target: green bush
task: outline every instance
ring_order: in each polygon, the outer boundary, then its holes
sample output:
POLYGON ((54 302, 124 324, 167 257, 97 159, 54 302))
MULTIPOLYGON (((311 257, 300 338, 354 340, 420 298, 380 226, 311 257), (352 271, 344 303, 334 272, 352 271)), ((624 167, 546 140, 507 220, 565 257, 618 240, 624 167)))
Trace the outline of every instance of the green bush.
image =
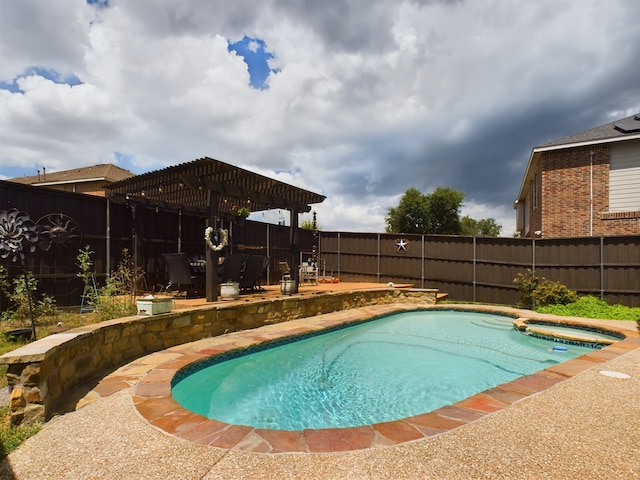
POLYGON ((550 281, 543 277, 537 277, 530 269, 525 273, 519 273, 513 281, 516 286, 522 295, 518 302, 518 306, 523 308, 532 309, 538 306, 542 306, 558 304, 565 304, 577 301, 578 297, 576 292, 571 290, 562 283, 550 281))
POLYGON ((1 315, 2 320, 15 320, 20 321, 30 318, 29 303, 29 295, 31 299, 31 307, 35 318, 50 316, 56 316, 57 310, 55 299, 51 296, 47 294, 42 294, 39 299, 37 292, 38 282, 31 272, 27 272, 27 282, 25 283, 24 275, 14 278, 12 283, 13 289, 10 288, 11 284, 6 277, 6 270, 0 272, 0 286, 10 301, 12 307, 3 311, 1 315))
POLYGON ((533 297, 533 293, 540 283, 541 279, 538 277, 529 269, 526 273, 519 273, 513 281, 517 288, 522 294, 521 298, 518 302, 519 307, 531 309, 534 305, 533 297))
POLYGON ((571 290, 562 283, 545 280, 538 285, 532 293, 531 297, 535 306, 560 305, 564 305, 578 301, 578 296, 576 292, 571 290))

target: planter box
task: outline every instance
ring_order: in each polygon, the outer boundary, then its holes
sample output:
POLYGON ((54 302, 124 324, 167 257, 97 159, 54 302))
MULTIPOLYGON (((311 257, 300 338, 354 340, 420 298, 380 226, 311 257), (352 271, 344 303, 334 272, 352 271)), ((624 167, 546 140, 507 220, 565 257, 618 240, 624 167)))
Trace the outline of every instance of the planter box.
POLYGON ((16 339, 31 340, 33 332, 31 328, 19 328, 21 329, 16 329, 4 332, 5 337, 8 339, 16 339))
POLYGON ((282 294, 294 294, 298 293, 298 285, 296 280, 291 279, 287 279, 285 280, 281 280, 280 283, 280 289, 282 294))
POLYGON ((137 300, 137 311, 138 315, 152 315, 166 313, 170 313, 172 306, 172 299, 165 297, 153 297, 151 298, 145 298, 137 300))
POLYGON ((235 282, 226 282, 220 284, 220 292, 222 300, 234 300, 239 298, 240 292, 239 283, 235 282))

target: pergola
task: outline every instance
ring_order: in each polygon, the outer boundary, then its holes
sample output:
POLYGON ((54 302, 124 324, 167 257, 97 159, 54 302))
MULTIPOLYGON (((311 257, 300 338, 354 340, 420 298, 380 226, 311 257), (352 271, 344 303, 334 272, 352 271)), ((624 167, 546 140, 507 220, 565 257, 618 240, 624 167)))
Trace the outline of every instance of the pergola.
MULTIPOLYGON (((127 203, 148 208, 192 212, 206 217, 208 226, 213 224, 216 217, 230 217, 233 207, 248 207, 252 212, 276 209, 288 210, 290 214, 290 236, 291 254, 290 263, 293 272, 297 271, 299 261, 296 254, 298 239, 298 214, 311 211, 311 205, 323 202, 326 197, 212 158, 206 157, 193 161, 139 175, 113 183, 106 187, 108 198, 115 203, 127 203)), ((206 299, 213 302, 217 299, 218 281, 215 266, 218 262, 218 252, 207 249, 206 299)))

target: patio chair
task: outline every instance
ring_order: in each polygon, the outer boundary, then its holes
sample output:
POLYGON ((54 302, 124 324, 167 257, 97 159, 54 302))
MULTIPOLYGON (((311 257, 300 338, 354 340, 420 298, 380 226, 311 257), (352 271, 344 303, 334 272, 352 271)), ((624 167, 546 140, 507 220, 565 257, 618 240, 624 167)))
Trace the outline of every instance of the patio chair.
POLYGON ((279 262, 279 268, 281 272, 281 279, 284 280, 290 280, 291 278, 291 270, 287 262, 279 262))
POLYGON ((245 254, 230 254, 225 257, 223 268, 223 273, 222 280, 224 283, 228 282, 241 283, 242 275, 245 266, 246 256, 245 254))
POLYGON ((241 290, 255 290, 259 288, 260 276, 262 271, 264 256, 260 255, 248 255, 246 261, 245 266, 240 283, 241 290))
POLYGON ((310 264, 306 263, 300 266, 300 271, 299 278, 301 283, 307 282, 315 284, 319 283, 318 282, 318 270, 315 263, 310 264))
POLYGON ((168 293, 175 285, 178 289, 177 295, 184 291, 186 296, 195 292, 198 287, 204 286, 205 277, 201 274, 196 274, 191 270, 187 255, 184 253, 166 253, 162 255, 168 275, 168 283, 165 288, 168 293), (183 291, 182 287, 186 287, 183 291))
POLYGON ((264 291, 264 288, 262 287, 262 283, 265 282, 268 284, 268 273, 270 257, 268 256, 264 256, 263 259, 263 263, 260 275, 260 279, 259 288, 260 291, 264 291))

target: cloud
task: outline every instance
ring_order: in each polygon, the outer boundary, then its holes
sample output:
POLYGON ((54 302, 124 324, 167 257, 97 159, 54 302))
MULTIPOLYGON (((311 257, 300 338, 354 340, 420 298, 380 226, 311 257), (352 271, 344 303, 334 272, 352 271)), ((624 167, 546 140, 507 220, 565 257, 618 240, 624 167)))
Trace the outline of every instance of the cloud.
POLYGON ((324 203, 314 207, 324 230, 384 231, 384 215, 410 186, 427 193, 437 186, 450 186, 465 193, 465 212, 476 218, 496 217, 506 236, 514 231, 515 215, 512 208, 532 147, 640 111, 640 32, 636 27, 640 6, 637 2, 588 0, 523 2, 512 0, 438 1, 359 0, 247 2, 150 0, 100 2, 99 6, 68 0, 59 0, 55 8, 46 2, 24 0, 5 4, 0 12, 0 56, 0 178, 33 173, 44 165, 49 171, 113 161, 139 173, 208 156, 273 176, 328 196, 324 203), (249 54, 261 55, 262 73, 250 63, 249 54), (244 41, 242 54, 229 47, 244 41))

